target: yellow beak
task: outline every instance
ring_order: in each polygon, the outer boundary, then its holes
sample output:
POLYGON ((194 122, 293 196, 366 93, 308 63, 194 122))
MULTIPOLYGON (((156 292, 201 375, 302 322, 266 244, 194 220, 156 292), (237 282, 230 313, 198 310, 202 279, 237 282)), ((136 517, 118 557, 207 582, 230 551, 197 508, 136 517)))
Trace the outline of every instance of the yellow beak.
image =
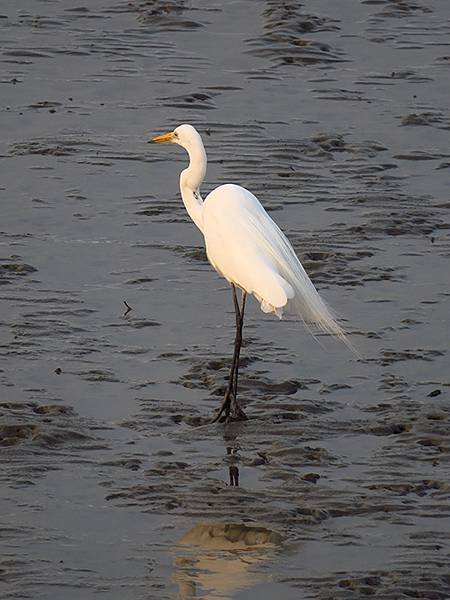
POLYGON ((169 132, 164 134, 154 137, 150 140, 149 139, 149 143, 164 143, 171 142, 175 135, 174 132, 169 132))

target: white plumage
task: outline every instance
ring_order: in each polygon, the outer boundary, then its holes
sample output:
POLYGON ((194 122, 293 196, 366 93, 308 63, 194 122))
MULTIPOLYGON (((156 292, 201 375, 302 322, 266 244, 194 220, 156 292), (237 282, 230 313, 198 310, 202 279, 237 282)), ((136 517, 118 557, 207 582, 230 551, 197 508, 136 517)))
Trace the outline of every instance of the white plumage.
POLYGON ((243 187, 232 184, 221 185, 212 191, 203 202, 199 188, 206 174, 207 158, 200 135, 191 125, 183 124, 172 132, 155 137, 151 141, 155 143, 169 142, 178 144, 187 150, 190 160, 189 166, 180 174, 180 187, 182 198, 189 215, 203 234, 208 258, 215 269, 232 284, 237 321, 235 349, 227 393, 217 420, 222 412, 229 418, 231 402, 234 401, 238 419, 243 413, 236 401, 238 367, 245 302, 245 294, 253 294, 260 303, 262 310, 267 313, 273 312, 281 319, 284 310, 292 313, 308 325, 314 325, 324 332, 338 337, 352 348, 336 319, 313 285, 287 238, 267 213, 254 195, 243 187), (234 285, 243 291, 242 308, 238 307, 234 285))
POLYGON ((187 211, 204 236, 208 259, 216 270, 230 282, 257 298, 264 313, 274 312, 280 319, 284 311, 290 312, 309 325, 315 325, 322 331, 345 339, 344 332, 327 306, 318 293, 285 235, 267 213, 254 195, 243 187, 233 184, 222 185, 213 190, 203 202, 199 188, 205 176, 207 161, 203 143, 199 134, 191 125, 184 124, 167 134, 153 138, 154 143, 170 142, 178 144, 187 150, 190 158, 189 167, 181 172, 180 189, 187 211))
POLYGON ((217 188, 208 195, 203 205, 203 230, 208 258, 215 269, 227 279, 258 299, 264 312, 273 312, 281 319, 284 310, 295 315, 306 323, 315 325, 325 332, 343 337, 343 331, 318 293, 299 260, 287 238, 267 213, 254 195, 243 187, 227 183, 217 188))

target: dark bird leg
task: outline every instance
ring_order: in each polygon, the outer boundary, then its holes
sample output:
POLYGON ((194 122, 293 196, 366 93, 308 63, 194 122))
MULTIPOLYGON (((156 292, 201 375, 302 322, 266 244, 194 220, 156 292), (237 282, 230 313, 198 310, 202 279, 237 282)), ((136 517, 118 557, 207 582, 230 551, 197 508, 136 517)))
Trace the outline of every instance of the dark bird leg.
POLYGON ((240 350, 242 343, 242 331, 243 327, 246 292, 242 291, 242 307, 239 306, 235 285, 231 284, 232 288, 236 322, 236 333, 234 347, 234 351, 227 388, 223 402, 219 411, 213 420, 213 423, 222 420, 226 421, 230 420, 246 420, 247 418, 243 410, 241 409, 237 400, 237 390, 240 350))
POLYGON ((239 486, 239 468, 235 465, 230 465, 229 468, 229 472, 230 486, 239 486))
POLYGON ((237 399, 238 381, 238 377, 240 362, 240 352, 242 344, 242 336, 246 298, 246 292, 242 290, 242 300, 240 309, 235 289, 234 290, 233 299, 235 303, 237 338, 236 358, 234 371, 232 396, 231 405, 233 417, 239 420, 247 420, 247 418, 240 406, 237 399))

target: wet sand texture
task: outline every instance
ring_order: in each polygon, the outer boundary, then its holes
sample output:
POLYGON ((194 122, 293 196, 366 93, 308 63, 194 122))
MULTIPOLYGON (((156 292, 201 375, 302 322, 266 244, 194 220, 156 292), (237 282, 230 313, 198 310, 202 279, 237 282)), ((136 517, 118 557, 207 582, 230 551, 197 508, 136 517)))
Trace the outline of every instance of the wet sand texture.
POLYGON ((352 600, 358 598, 445 600, 450 597, 449 558, 449 249, 450 7, 447 0, 260 1, 94 0, 83 3, 26 0, 1 3, 0 144, 0 478, 0 596, 6 599, 129 600, 184 598, 352 600), (203 193, 224 182, 238 182, 254 192, 288 235, 319 290, 340 315, 363 359, 357 360, 339 344, 322 336, 317 344, 297 323, 265 317, 254 302, 248 304, 240 398, 251 421, 226 428, 204 426, 224 394, 235 319, 228 285, 209 267, 199 234, 187 216, 178 194, 178 174, 187 159, 178 148, 151 148, 146 140, 183 122, 193 123, 204 137, 210 163, 203 193), (229 471, 239 474, 238 485, 229 486, 229 471))

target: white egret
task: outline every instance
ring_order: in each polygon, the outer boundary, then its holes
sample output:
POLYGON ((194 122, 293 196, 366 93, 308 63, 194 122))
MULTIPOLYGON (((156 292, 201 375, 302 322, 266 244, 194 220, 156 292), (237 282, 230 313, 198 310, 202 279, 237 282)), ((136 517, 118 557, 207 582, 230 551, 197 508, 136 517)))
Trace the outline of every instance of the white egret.
POLYGON ((224 399, 214 421, 243 420, 247 417, 237 401, 239 363, 246 296, 252 293, 259 302, 263 312, 276 314, 280 319, 285 309, 294 314, 305 323, 315 325, 323 332, 335 335, 348 345, 344 332, 310 280, 287 238, 266 212, 256 197, 246 189, 236 184, 224 184, 215 189, 203 200, 200 193, 200 186, 206 174, 207 159, 202 139, 194 127, 184 123, 171 132, 151 138, 150 143, 176 143, 186 150, 190 158, 189 166, 181 172, 180 179, 181 196, 188 214, 204 236, 207 256, 213 267, 231 284, 236 318, 236 332, 234 350, 229 379, 224 399), (236 288, 240 288, 242 296, 239 304, 236 288))

